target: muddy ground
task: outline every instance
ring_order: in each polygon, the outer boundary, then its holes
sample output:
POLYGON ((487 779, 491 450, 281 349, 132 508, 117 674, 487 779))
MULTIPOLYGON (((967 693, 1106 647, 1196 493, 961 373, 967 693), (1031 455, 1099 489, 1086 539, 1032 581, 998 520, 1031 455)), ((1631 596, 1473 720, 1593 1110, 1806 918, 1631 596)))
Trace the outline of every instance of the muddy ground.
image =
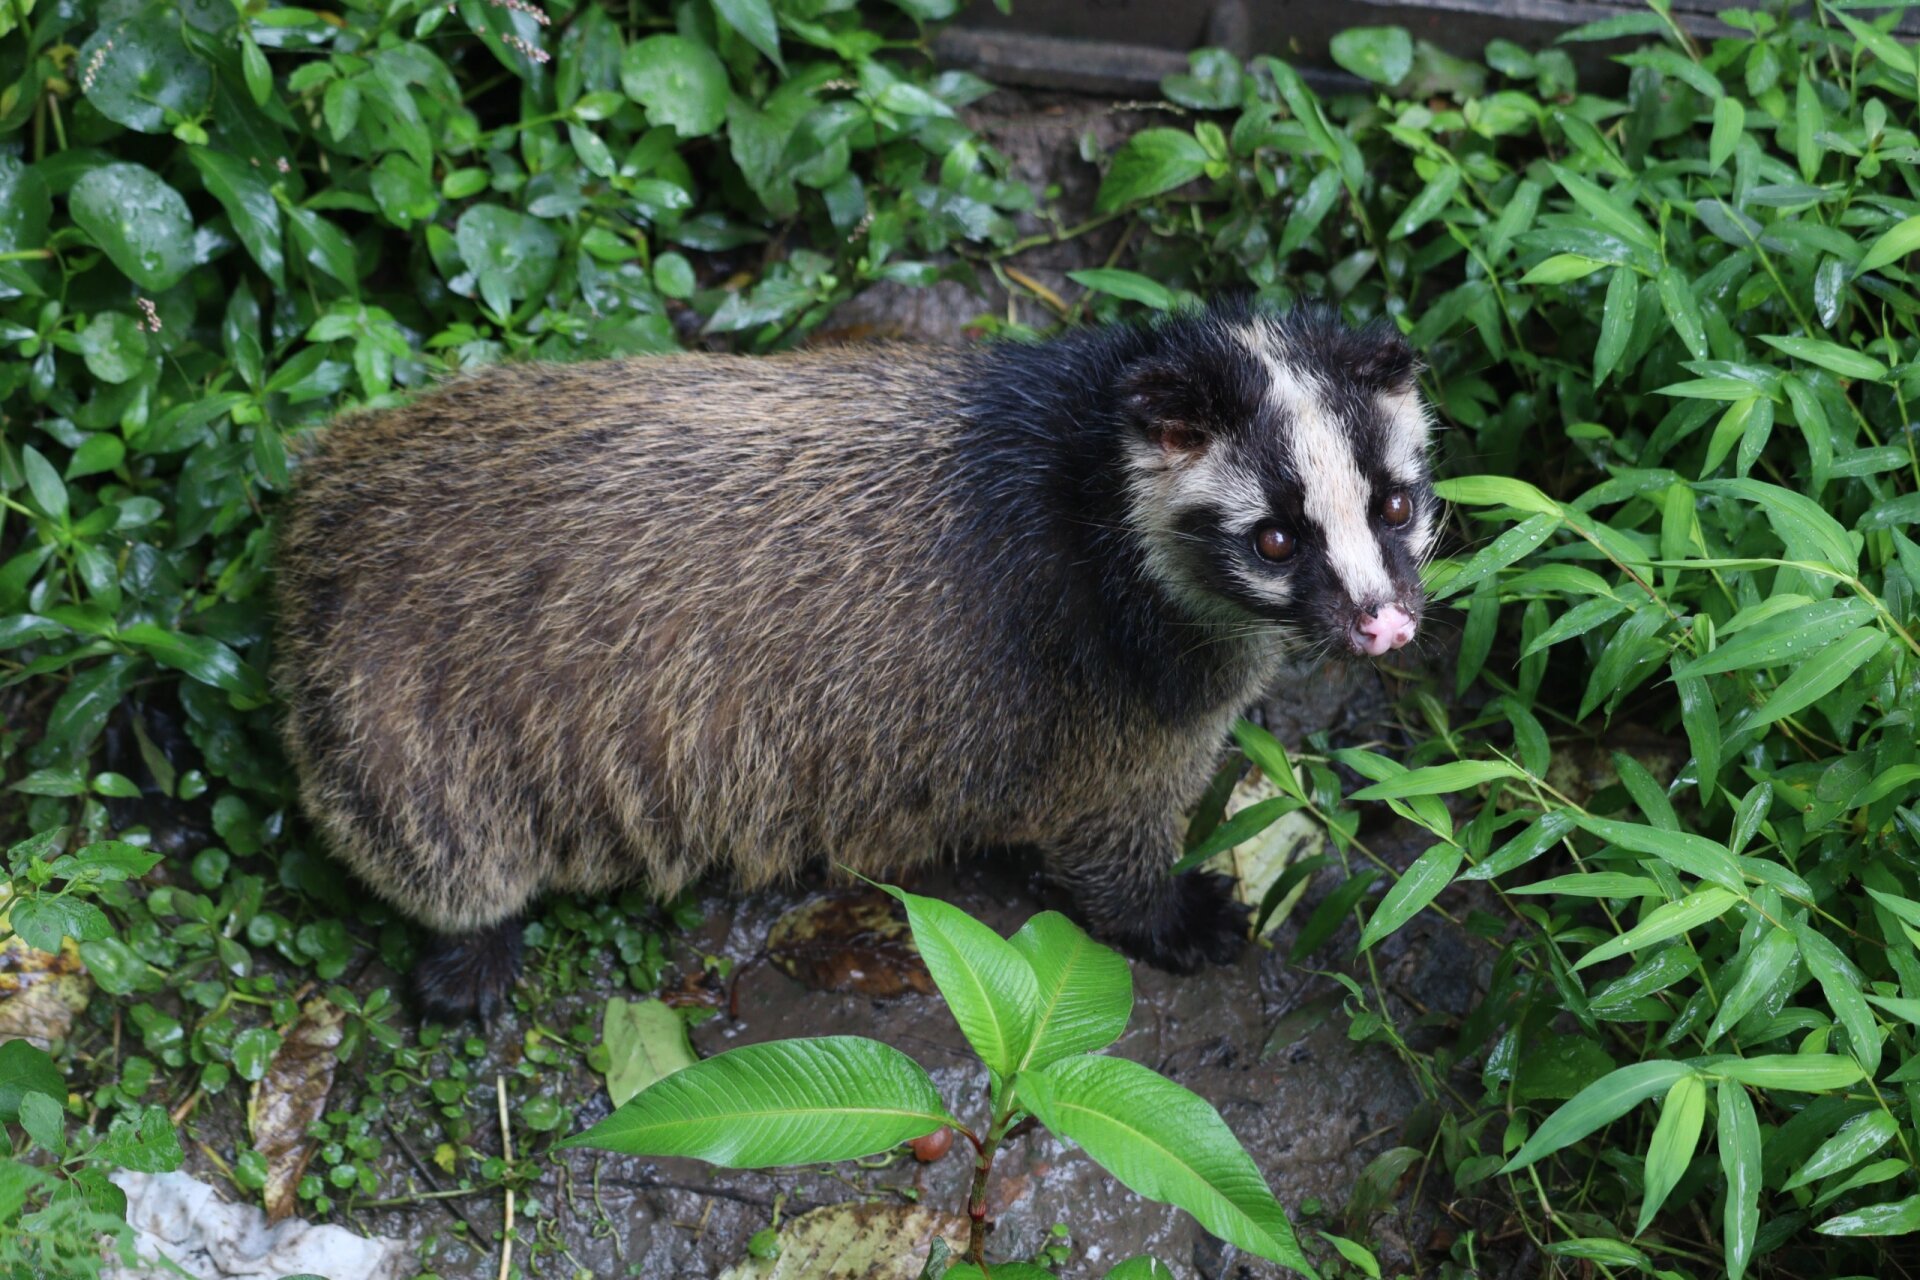
MULTIPOLYGON (((1292 928, 1281 929, 1275 949, 1255 948, 1237 965, 1182 979, 1136 965, 1134 1023, 1111 1052, 1149 1064, 1214 1102, 1291 1212, 1316 1199, 1336 1222, 1367 1160, 1407 1140, 1406 1126, 1421 1098, 1409 1074, 1388 1049, 1351 1043, 1345 1017, 1335 1011, 1273 1053, 1268 1038, 1289 1012, 1325 1009, 1338 989, 1329 977, 1284 960, 1292 928)), ((543 1229, 565 1243, 565 1255, 548 1255, 537 1274, 667 1277, 713 1276, 744 1257, 748 1238, 771 1222, 777 1195, 788 1217, 815 1206, 872 1197, 903 1203, 902 1188, 932 1208, 959 1210, 965 1201, 970 1165, 959 1146, 927 1166, 904 1156, 883 1167, 761 1173, 719 1171, 693 1161, 631 1159, 586 1152, 564 1152, 530 1192, 552 1217, 543 1229)), ((941 1001, 918 993, 887 1000, 812 990, 756 957, 776 919, 810 892, 801 889, 707 900, 707 922, 689 941, 740 966, 736 1017, 724 1014, 695 1029, 691 1039, 702 1057, 747 1043, 797 1036, 857 1033, 894 1044, 923 1064, 962 1119, 980 1114, 985 1077, 941 1001)), ((1062 1277, 1095 1277, 1116 1260, 1149 1251, 1201 1280, 1277 1275, 1279 1270, 1214 1241, 1183 1213, 1137 1199, 1078 1152, 1042 1133, 1015 1141, 996 1168, 991 1257, 1028 1257, 1049 1243, 1054 1223, 1069 1225, 1075 1255, 1062 1277)), ((1449 927, 1421 920, 1380 950, 1381 977, 1408 1025, 1425 1013, 1458 1016, 1470 1006, 1479 970, 1491 958, 1449 927)), ((496 1275, 503 1198, 494 1192, 356 1214, 353 1226, 416 1243, 438 1236, 442 1246, 421 1264, 447 1279, 496 1275)), ((962 906, 1005 933, 1053 902, 1025 862, 1009 854, 924 876, 914 887, 962 906)), ((1399 1205, 1364 1226, 1382 1258, 1418 1269, 1441 1220, 1430 1198, 1414 1201, 1403 1188, 1399 1205)), ((600 1077, 580 1066, 558 1087, 582 1103, 579 1123, 596 1121, 609 1107, 600 1077)), ((1376 836, 1389 861, 1408 861, 1420 847, 1397 830, 1376 836)), ((514 1050, 524 1029, 516 1017, 492 1029, 492 1053, 514 1050)), ((420 1170, 395 1168, 400 1183, 430 1189, 420 1170)), ((481 1132, 472 1141, 481 1150, 498 1150, 498 1135, 481 1132)), ((1325 954, 1351 951, 1351 924, 1325 954)), ((490 1056, 475 1072, 485 1080, 497 1064, 490 1056)))

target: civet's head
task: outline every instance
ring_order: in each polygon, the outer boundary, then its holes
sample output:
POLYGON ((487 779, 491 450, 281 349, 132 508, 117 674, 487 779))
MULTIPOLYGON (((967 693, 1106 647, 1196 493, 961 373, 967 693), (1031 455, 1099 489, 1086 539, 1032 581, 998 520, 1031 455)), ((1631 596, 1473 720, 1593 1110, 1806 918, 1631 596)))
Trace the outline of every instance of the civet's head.
POLYGON ((1440 509, 1427 473, 1429 419, 1415 382, 1417 362, 1399 334, 1384 324, 1355 333, 1326 310, 1304 309, 1281 315, 1225 306, 1162 323, 1124 373, 1121 392, 1131 427, 1125 447, 1131 524, 1145 543, 1150 570, 1184 604, 1220 621, 1265 619, 1359 655, 1378 656, 1413 640, 1425 604, 1418 569, 1434 545, 1440 509))

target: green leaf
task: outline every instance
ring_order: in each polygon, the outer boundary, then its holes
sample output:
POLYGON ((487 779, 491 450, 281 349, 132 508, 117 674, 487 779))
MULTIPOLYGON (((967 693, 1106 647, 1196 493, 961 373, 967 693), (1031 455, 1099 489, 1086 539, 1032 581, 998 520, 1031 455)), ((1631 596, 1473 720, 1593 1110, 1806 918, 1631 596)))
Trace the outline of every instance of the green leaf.
POLYGON ((690 262, 682 254, 667 251, 654 258, 652 273, 655 286, 666 297, 682 299, 691 297, 697 285, 695 274, 690 262))
POLYGON ((1593 382, 1597 388, 1617 366, 1633 332, 1639 291, 1639 277, 1630 267, 1616 267, 1612 274, 1603 306, 1601 330, 1595 352, 1593 382))
POLYGON ((1550 171, 1584 211, 1609 232, 1645 249, 1657 251, 1660 244, 1659 237, 1638 213, 1586 178, 1571 170, 1555 165, 1549 165, 1550 171))
POLYGON ((194 226, 184 198, 155 173, 139 164, 116 163, 90 169, 74 185, 68 197, 72 218, 122 273, 146 291, 161 292, 179 282, 194 265, 194 226))
POLYGON ((1582 815, 1577 820, 1581 827, 1622 848, 1658 857, 1685 872, 1738 893, 1745 892, 1744 881, 1738 864, 1731 853, 1718 842, 1693 834, 1582 815))
POLYGON ((74 57, 75 74, 89 103, 108 119, 146 134, 163 134, 169 129, 168 113, 191 118, 206 106, 214 80, 209 66, 183 43, 178 18, 161 6, 147 6, 132 17, 99 28, 74 57))
POLYGON ((1177 1280, 1171 1269, 1157 1259, 1149 1256, 1137 1256, 1122 1261, 1105 1274, 1104 1280, 1177 1280))
POLYGON ((65 1079, 48 1054, 24 1039, 12 1039, 0 1043, 0 1122, 17 1123, 21 1100, 27 1093, 40 1093, 63 1099, 67 1092, 65 1079))
POLYGON ((206 187, 226 210, 236 232, 259 267, 276 286, 284 287, 284 259, 280 209, 267 183, 240 158, 206 148, 189 148, 188 154, 206 187))
POLYGON ((268 691, 262 676, 224 644, 214 638, 169 631, 153 623, 138 623, 121 630, 119 639, 141 649, 163 665, 185 672, 195 679, 246 699, 257 705, 267 701, 268 691))
POLYGON ((1445 501, 1470 506, 1512 506, 1529 512, 1558 514, 1561 510, 1560 505, 1529 483, 1507 477, 1484 475, 1474 475, 1438 482, 1433 486, 1435 493, 1445 501))
POLYGON ((1759 1223, 1759 1200, 1762 1184, 1762 1152, 1757 1117, 1746 1088, 1731 1079, 1722 1079, 1717 1083, 1718 1141, 1720 1161, 1727 1188, 1723 1217, 1724 1247, 1729 1280, 1739 1280, 1752 1256, 1759 1223))
POLYGON ((1855 276, 1880 269, 1907 256, 1920 248, 1920 216, 1912 216, 1902 220, 1875 239, 1854 269, 1855 276))
POLYGON ((1641 924, 1588 952, 1573 967, 1578 970, 1666 939, 1718 917, 1742 899, 1738 895, 1716 885, 1710 885, 1694 892, 1679 900, 1661 905, 1647 915, 1641 924))
POLYGON ((1335 62, 1354 75, 1377 84, 1391 86, 1405 79, 1412 67, 1414 49, 1411 37, 1405 29, 1397 26, 1348 28, 1333 36, 1328 49, 1335 62))
POLYGON ((1669 266, 1662 269, 1656 279, 1656 288, 1664 310, 1678 335, 1695 360, 1706 360, 1710 354, 1703 315, 1691 286, 1676 267, 1669 266))
POLYGON ((713 7, 719 19, 742 36, 784 73, 785 68, 780 52, 780 43, 777 22, 769 0, 713 0, 713 7))
POLYGON ((1849 574, 1857 568, 1857 553, 1847 531, 1815 501, 1803 494, 1761 481, 1746 479, 1733 479, 1698 483, 1694 487, 1710 493, 1731 495, 1760 505, 1793 558, 1818 561, 1849 574))
POLYGON ((1859 351, 1823 339, 1761 335, 1761 340, 1789 355, 1848 378, 1872 381, 1885 381, 1889 375, 1889 369, 1878 360, 1859 351))
POLYGON ((1837 945, 1806 923, 1802 922, 1794 926, 1801 956, 1825 996, 1837 1019, 1847 1031, 1849 1047, 1868 1075, 1876 1074, 1881 1058, 1882 1048, 1876 1022, 1860 989, 1860 980, 1854 967, 1837 945))
POLYGON ((1578 254, 1562 253, 1546 258, 1527 271, 1518 282, 1523 285, 1538 284, 1553 285, 1577 281, 1604 269, 1608 262, 1578 254))
POLYGON ((1642 1101, 1668 1091, 1678 1080, 1695 1074, 1685 1063, 1668 1060, 1654 1060, 1621 1067, 1585 1088, 1555 1111, 1501 1169, 1502 1174, 1516 1171, 1584 1137, 1621 1116, 1642 1101))
POLYGON ((1780 684, 1748 723, 1752 726, 1764 725, 1794 714, 1837 688, 1862 665, 1885 647, 1888 638, 1875 627, 1861 627, 1808 659, 1780 684))
POLYGON ((1256 1166, 1212 1106, 1192 1092, 1138 1063, 1109 1056, 1070 1057, 1019 1080, 1020 1099, 1049 1130, 1080 1145, 1087 1154, 1137 1194, 1187 1210, 1208 1231, 1239 1248, 1307 1275, 1314 1274, 1297 1245, 1290 1225, 1256 1166))
POLYGON ((1730 94, 1715 99, 1713 111, 1713 125, 1709 143, 1709 167, 1717 173, 1731 156, 1745 127, 1745 110, 1739 100, 1730 94))
POLYGON ((1428 849, 1403 873, 1372 914, 1363 930, 1359 945, 1363 951, 1393 933, 1433 900, 1451 881, 1463 858, 1463 852, 1457 845, 1438 843, 1428 849))
POLYGON ((672 128, 682 137, 702 137, 715 131, 727 118, 728 81, 725 67, 710 48, 679 35, 654 35, 627 47, 619 68, 622 88, 629 98, 645 107, 650 122, 672 128))
POLYGON ((1305 802, 1307 797, 1301 786, 1297 772, 1284 746, 1268 730, 1243 719, 1235 722, 1232 730, 1236 740, 1252 762, 1273 785, 1294 799, 1305 802))
POLYGON ((1353 875, 1330 892, 1315 909, 1297 935, 1289 952, 1289 959, 1296 963, 1316 951, 1330 939, 1364 895, 1381 876, 1382 872, 1370 868, 1353 875))
POLYGON ((536 297, 545 291, 557 268, 561 241, 559 233, 544 221, 498 205, 482 204, 470 207, 457 222, 454 235, 463 261, 475 273, 483 300, 497 313, 510 312, 512 301, 536 297))
POLYGON ((1659 893, 1659 886, 1650 878, 1615 872, 1569 874, 1509 888, 1510 894, 1567 894, 1572 896, 1606 898, 1643 897, 1659 893))
POLYGON ((1745 1017, 1774 986, 1798 954, 1797 942, 1790 931, 1778 927, 1768 929, 1751 951, 1738 979, 1725 994, 1704 1042, 1709 1047, 1726 1031, 1745 1017))
POLYGON ((1908 1235, 1920 1230, 1920 1194, 1899 1201, 1869 1206, 1836 1216, 1813 1228, 1820 1233, 1839 1236, 1885 1236, 1908 1235))
POLYGON ((1635 1234, 1644 1233, 1691 1161, 1704 1124, 1706 1088, 1701 1076, 1687 1073, 1675 1081, 1667 1093, 1645 1157, 1644 1193, 1635 1234))
POLYGON ((1113 268, 1096 268, 1067 272, 1068 278, 1088 289, 1141 303, 1157 310, 1169 310, 1177 299, 1173 292, 1157 282, 1135 272, 1113 268))
POLYGON ((1012 1075, 1027 1056, 1041 996, 1035 971, 1019 949, 957 907, 882 884, 880 888, 905 905, 916 945, 963 1033, 981 1059, 1004 1078, 1012 1075))
POLYGON ((1756 1088, 1779 1089, 1803 1092, 1820 1092, 1847 1088, 1864 1078, 1860 1066, 1851 1059, 1828 1054, 1779 1054, 1721 1060, 1712 1069, 1718 1073, 1756 1088))
POLYGON ((684 1068, 656 1082, 588 1130, 559 1142, 560 1147, 590 1146, 630 1155, 692 1157, 729 1168, 761 1168, 844 1160, 875 1154, 953 1123, 931 1080, 917 1063, 892 1047, 861 1037, 837 1036, 772 1042, 738 1048, 684 1068))
POLYGON ((608 1093, 617 1108, 651 1085, 698 1062, 688 1039, 686 1023, 674 1009, 657 999, 630 1001, 617 998, 608 999, 603 1020, 602 1040, 608 1055, 606 1074, 608 1093))
POLYGON ((29 490, 37 507, 46 515, 57 521, 64 521, 68 513, 68 495, 66 487, 57 470, 33 445, 21 446, 21 460, 29 490))
POLYGON ((1097 193, 1096 211, 1108 212, 1174 189, 1200 176, 1211 158, 1191 132, 1156 127, 1134 134, 1114 157, 1097 193))
POLYGON ((1015 1071, 1041 1069, 1060 1059, 1101 1049, 1114 1042, 1124 1030, 1132 1012, 1133 994, 1129 966, 1119 954, 1097 942, 1064 915, 1049 911, 1032 916, 1007 942, 1029 963, 1037 980, 1038 997, 1027 1048, 1015 1071))
POLYGON ((1817 602, 1785 611, 1740 632, 1737 636, 1700 657, 1676 666, 1673 675, 1677 679, 1785 665, 1824 648, 1874 617, 1873 607, 1865 601, 1852 598, 1817 602))
POLYGON ((1533 552, 1560 527, 1562 521, 1558 513, 1536 515, 1505 531, 1474 555, 1461 569, 1432 594, 1435 600, 1448 598, 1513 564, 1533 552))
POLYGON ((1469 760, 1411 770, 1360 789, 1349 798, 1355 802, 1457 793, 1499 779, 1526 779, 1525 771, 1503 761, 1469 760))
POLYGON ((1855 1116, 1842 1125, 1840 1129, 1824 1142, 1782 1186, 1782 1191, 1788 1191, 1851 1168, 1893 1140, 1898 1132, 1898 1124, 1887 1111, 1872 1111, 1855 1116))

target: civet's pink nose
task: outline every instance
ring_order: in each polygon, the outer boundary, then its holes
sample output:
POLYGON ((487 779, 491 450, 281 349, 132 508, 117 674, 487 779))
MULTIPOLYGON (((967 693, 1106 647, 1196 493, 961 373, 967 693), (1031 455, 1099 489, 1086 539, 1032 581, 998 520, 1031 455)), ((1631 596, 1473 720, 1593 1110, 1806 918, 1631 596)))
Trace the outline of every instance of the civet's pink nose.
POLYGON ((1357 652, 1376 657, 1390 650, 1403 647, 1413 639, 1417 626, 1411 615, 1398 604, 1385 604, 1372 614, 1362 612, 1357 615, 1352 625, 1350 638, 1357 652))

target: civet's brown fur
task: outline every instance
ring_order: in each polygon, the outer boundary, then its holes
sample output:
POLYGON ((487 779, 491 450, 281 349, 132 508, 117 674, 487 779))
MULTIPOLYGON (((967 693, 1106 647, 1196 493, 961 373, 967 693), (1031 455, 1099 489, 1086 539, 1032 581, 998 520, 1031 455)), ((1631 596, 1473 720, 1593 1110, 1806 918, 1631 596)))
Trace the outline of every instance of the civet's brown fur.
MULTIPOLYGON (((278 579, 282 625, 275 673, 306 809, 342 858, 380 895, 437 933, 511 947, 495 930, 546 891, 592 892, 635 881, 668 896, 714 868, 751 887, 825 860, 874 874, 981 845, 1037 845, 1097 928, 1180 966, 1233 951, 1238 939, 1155 941, 1150 933, 1213 928, 1220 919, 1177 919, 1182 886, 1166 877, 1181 810, 1202 788, 1232 718, 1271 675, 1279 639, 1271 628, 1227 638, 1190 626, 1193 666, 1177 698, 1125 691, 1069 619, 1097 606, 1061 559, 1076 553, 1064 526, 1023 534, 985 508, 1036 492, 995 472, 1017 462, 967 429, 977 357, 898 345, 750 358, 690 354, 570 366, 503 366, 459 378, 404 407, 346 417, 323 434, 283 512, 278 579)), ((510 975, 467 957, 438 983, 503 983, 510 975)), ((488 993, 426 992, 431 1007, 456 1013, 488 993)))

